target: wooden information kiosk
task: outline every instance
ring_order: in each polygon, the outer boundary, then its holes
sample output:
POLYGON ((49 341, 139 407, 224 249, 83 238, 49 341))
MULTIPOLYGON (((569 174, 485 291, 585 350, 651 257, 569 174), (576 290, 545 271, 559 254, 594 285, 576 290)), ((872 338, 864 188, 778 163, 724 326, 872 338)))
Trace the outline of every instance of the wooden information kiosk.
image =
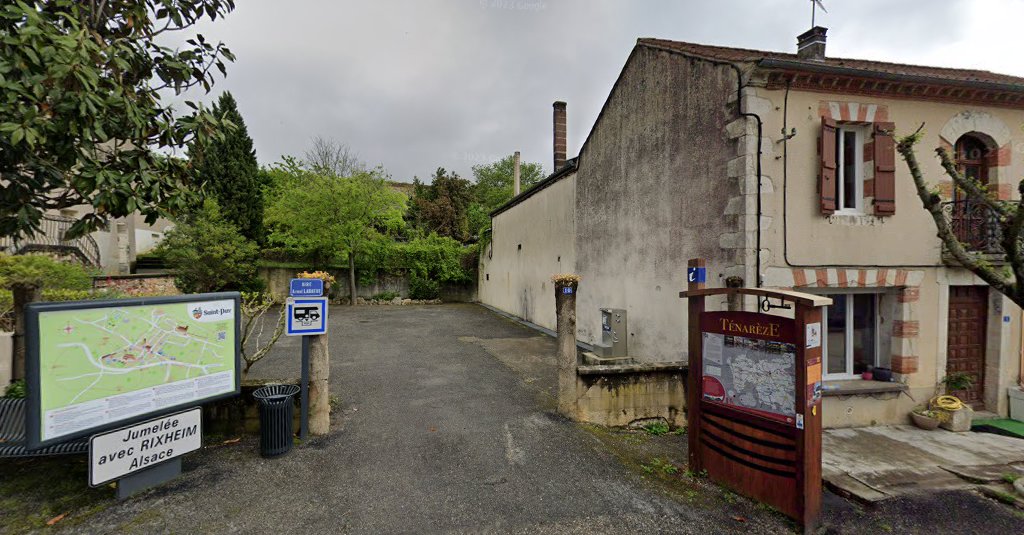
MULTIPOLYGON (((687 388, 689 467, 694 472, 706 471, 712 480, 745 495, 768 504, 799 522, 807 531, 817 527, 822 497, 821 462, 822 307, 831 304, 830 298, 797 292, 754 288, 704 288, 703 277, 690 275, 689 289, 679 296, 688 299, 689 366, 687 388), (752 312, 705 312, 706 296, 752 295, 779 301, 770 307, 792 310, 794 317, 752 312)), ((703 274, 703 260, 690 260, 690 272, 703 274)))

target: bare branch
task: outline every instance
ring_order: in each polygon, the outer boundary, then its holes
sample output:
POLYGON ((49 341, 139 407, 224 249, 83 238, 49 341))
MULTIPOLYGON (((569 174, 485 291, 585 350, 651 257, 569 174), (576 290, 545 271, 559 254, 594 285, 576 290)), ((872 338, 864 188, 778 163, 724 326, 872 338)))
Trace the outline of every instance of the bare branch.
MULTIPOLYGON (((908 165, 919 197, 924 207, 931 215, 936 225, 939 237, 949 252, 962 266, 978 276, 991 286, 1005 295, 1012 296, 1016 295, 1017 287, 1016 283, 983 261, 976 255, 968 252, 956 237, 942 212, 942 206, 941 197, 936 193, 929 190, 921 172, 914 150, 914 145, 920 140, 920 129, 915 133, 898 140, 897 149, 908 165)), ((986 198, 988 193, 982 193, 986 198)))
POLYGON ((996 213, 1002 216, 1006 216, 1011 213, 1008 207, 992 198, 987 189, 975 179, 965 176, 959 172, 953 159, 947 150, 942 147, 940 147, 935 150, 940 159, 941 164, 947 175, 951 177, 955 185, 961 189, 974 201, 979 201, 987 206, 996 213))

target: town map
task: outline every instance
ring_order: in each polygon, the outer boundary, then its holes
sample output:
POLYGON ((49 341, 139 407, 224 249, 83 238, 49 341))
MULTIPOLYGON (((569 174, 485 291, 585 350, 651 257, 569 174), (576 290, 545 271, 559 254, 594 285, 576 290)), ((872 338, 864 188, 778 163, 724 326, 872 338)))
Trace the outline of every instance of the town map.
POLYGON ((49 440, 87 429, 119 422, 136 416, 235 391, 236 347, 235 302, 230 300, 184 302, 71 310, 45 311, 39 313, 40 411, 42 440, 49 440))
POLYGON ((768 341, 745 337, 703 332, 704 342, 703 361, 704 369, 703 399, 763 412, 767 416, 783 419, 792 418, 795 413, 795 345, 788 343, 768 341))

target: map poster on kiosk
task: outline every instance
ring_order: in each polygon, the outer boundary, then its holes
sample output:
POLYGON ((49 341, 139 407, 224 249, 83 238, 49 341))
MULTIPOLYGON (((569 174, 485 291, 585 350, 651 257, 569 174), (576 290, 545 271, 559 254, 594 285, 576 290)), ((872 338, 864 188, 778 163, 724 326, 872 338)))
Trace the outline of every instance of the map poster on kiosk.
POLYGON ((740 409, 767 418, 796 426, 796 346, 793 336, 793 320, 775 316, 745 312, 706 312, 700 321, 703 340, 703 360, 702 399, 740 409))
POLYGON ((29 448, 36 448, 89 435, 220 398, 236 395, 240 392, 239 293, 225 293, 98 301, 34 303, 27 307, 27 351, 28 415, 26 425, 29 448))

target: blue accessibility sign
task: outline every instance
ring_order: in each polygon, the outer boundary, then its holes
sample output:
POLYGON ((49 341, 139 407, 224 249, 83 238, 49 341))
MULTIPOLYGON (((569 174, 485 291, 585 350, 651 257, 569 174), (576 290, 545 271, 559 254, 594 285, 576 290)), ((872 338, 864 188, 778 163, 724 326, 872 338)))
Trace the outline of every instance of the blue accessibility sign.
POLYGON ((290 280, 290 296, 295 297, 319 297, 323 295, 323 280, 319 279, 299 279, 298 278, 290 280))

